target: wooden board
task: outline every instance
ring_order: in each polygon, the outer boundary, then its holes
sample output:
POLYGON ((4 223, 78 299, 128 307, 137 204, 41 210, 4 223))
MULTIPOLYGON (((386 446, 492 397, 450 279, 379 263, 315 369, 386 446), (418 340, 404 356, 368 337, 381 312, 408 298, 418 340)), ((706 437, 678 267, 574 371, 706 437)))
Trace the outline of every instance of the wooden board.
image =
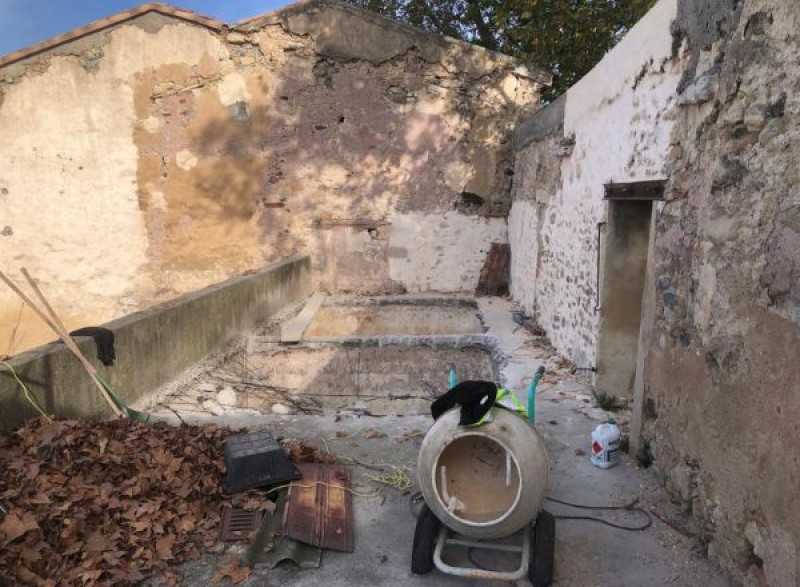
POLYGON ((347 468, 340 465, 325 465, 302 463, 297 465, 303 475, 290 489, 284 519, 284 534, 291 539, 318 547, 351 553, 354 548, 354 536, 352 504, 352 496, 346 489, 349 485, 347 468))
POLYGON ((321 292, 317 292, 312 296, 298 315, 281 327, 281 342, 286 342, 293 343, 300 342, 305 331, 308 327, 319 309, 323 304, 326 294, 321 292))
POLYGON ((479 282, 476 290, 476 294, 481 295, 492 295, 499 296, 508 294, 509 275, 510 267, 510 245, 506 243, 492 243, 480 276, 479 282))

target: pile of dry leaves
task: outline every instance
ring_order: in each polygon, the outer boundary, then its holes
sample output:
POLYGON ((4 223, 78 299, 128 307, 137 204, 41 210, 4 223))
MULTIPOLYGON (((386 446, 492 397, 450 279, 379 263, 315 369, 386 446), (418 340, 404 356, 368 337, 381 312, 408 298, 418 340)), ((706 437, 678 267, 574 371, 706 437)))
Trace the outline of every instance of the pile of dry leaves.
POLYGON ((149 576, 159 576, 170 582, 178 577, 167 567, 197 558, 203 549, 216 543, 222 505, 258 510, 264 499, 255 494, 224 495, 221 490, 224 473, 223 443, 231 431, 211 426, 190 426, 172 427, 165 424, 146 425, 126 420, 92 423, 72 421, 32 422, 9 437, 0 437, 0 502, 9 512, 0 526, 0 569, 4 569, 0 585, 6 580, 15 585, 97 584, 120 585, 136 583, 149 576))

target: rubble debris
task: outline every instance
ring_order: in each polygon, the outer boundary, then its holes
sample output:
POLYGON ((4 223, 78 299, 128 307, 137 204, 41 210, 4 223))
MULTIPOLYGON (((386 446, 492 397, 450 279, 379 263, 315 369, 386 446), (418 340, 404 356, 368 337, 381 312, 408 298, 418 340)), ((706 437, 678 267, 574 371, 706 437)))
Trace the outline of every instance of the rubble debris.
POLYGON ((557 368, 564 370, 571 371, 576 365, 568 358, 563 356, 559 356, 555 361, 557 368))
POLYGON ((405 432, 398 438, 398 442, 406 442, 413 439, 423 437, 425 433, 421 430, 416 428, 405 432))
POLYGON ((102 585, 132 585, 154 575, 169 583, 176 577, 168 567, 192 560, 217 541, 222 506, 261 510, 265 501, 261 494, 243 493, 230 498, 222 493, 224 466, 222 444, 232 431, 208 425, 172 427, 162 422, 148 425, 125 419, 98 423, 61 420, 49 424, 36 419, 9 436, 0 436, 0 500, 9 511, 0 528, 0 567, 13 585, 55 585, 54 576, 63 584, 102 585))
POLYGON ((537 323, 533 321, 529 321, 524 324, 524 328, 534 336, 537 337, 546 337, 547 333, 545 329, 537 323))
POLYGON ((282 415, 290 415, 292 412, 290 408, 281 403, 277 403, 271 406, 271 411, 273 414, 282 415))
POLYGON ((285 560, 290 560, 303 569, 319 568, 323 549, 292 540, 284 536, 283 527, 283 522, 287 498, 285 493, 281 493, 278 498, 274 515, 265 517, 253 541, 242 558, 249 567, 264 567, 272 569, 285 560))

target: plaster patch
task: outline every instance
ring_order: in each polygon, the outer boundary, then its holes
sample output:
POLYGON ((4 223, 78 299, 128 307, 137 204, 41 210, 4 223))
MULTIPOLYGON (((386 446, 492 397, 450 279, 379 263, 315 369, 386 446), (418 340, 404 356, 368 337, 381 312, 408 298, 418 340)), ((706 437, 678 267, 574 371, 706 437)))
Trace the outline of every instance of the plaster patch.
POLYGON ((184 171, 189 171, 193 169, 198 163, 198 158, 190 151, 185 149, 178 152, 175 157, 177 165, 184 171))
POLYGON ((161 128, 162 124, 160 119, 154 116, 149 116, 149 117, 141 121, 140 122, 141 127, 145 130, 150 133, 154 133, 158 132, 161 128))
POLYGON ((226 107, 242 102, 247 103, 252 99, 249 90, 248 92, 246 81, 243 75, 237 72, 233 72, 224 76, 217 87, 220 101, 226 107))
POLYGON ((216 62, 229 60, 229 52, 225 45, 203 28, 182 23, 165 25, 155 33, 149 33, 137 26, 123 26, 112 30, 109 34, 110 41, 104 52, 102 67, 110 67, 117 79, 131 81, 134 75, 149 69, 155 70, 168 64, 190 64, 199 63, 209 56, 216 62))

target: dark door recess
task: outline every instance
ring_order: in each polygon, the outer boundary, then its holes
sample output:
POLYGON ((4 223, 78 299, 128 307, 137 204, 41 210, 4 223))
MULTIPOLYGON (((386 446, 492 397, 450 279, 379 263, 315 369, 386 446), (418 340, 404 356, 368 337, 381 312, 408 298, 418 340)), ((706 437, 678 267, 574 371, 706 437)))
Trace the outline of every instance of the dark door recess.
POLYGON ((605 194, 608 201, 608 217, 600 299, 601 315, 597 362, 596 387, 603 392, 626 398, 632 397, 636 371, 638 347, 641 323, 642 301, 649 253, 650 229, 653 211, 653 201, 663 199, 665 181, 645 181, 641 182, 609 184, 605 185, 605 194))

